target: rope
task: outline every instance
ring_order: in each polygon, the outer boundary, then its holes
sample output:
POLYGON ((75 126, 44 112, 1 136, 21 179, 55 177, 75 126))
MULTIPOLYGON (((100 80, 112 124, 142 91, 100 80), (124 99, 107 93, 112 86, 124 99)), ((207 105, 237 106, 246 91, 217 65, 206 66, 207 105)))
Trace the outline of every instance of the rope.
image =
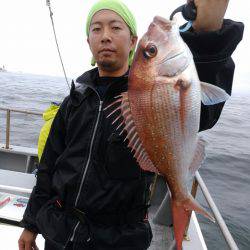
POLYGON ((57 49, 59 56, 63 71, 65 79, 69 89, 70 91, 70 86, 68 81, 65 69, 62 58, 59 47, 58 40, 56 34, 54 22, 53 17, 53 13, 51 7, 50 0, 46 0, 46 3, 49 9, 51 22, 53 30, 55 40, 57 48, 57 49))

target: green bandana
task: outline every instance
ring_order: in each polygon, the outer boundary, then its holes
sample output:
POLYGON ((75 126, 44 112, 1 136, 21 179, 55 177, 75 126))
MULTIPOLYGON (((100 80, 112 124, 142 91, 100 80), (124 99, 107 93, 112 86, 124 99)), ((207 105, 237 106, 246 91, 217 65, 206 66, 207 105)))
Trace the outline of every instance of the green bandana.
MULTIPOLYGON (((101 0, 94 4, 94 5, 91 9, 88 15, 86 26, 86 35, 89 36, 89 31, 91 20, 95 13, 101 10, 106 9, 111 10, 115 12, 122 17, 125 22, 128 26, 133 36, 137 36, 137 32, 136 21, 133 15, 125 4, 118 0, 101 0)), ((130 51, 129 60, 129 65, 131 65, 134 55, 135 51, 134 49, 130 51)), ((92 58, 91 63, 92 66, 94 66, 96 62, 95 62, 94 58, 92 58)))

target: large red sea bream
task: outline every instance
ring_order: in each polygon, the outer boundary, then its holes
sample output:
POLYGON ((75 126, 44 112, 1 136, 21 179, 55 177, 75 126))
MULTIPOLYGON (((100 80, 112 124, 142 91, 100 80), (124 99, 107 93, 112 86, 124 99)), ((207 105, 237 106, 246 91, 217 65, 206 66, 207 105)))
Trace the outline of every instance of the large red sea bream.
POLYGON ((119 114, 118 109, 122 114, 114 120, 120 128, 122 124, 127 134, 128 144, 142 169, 162 174, 165 178, 171 193, 171 203, 173 216, 174 232, 178 250, 182 249, 182 240, 189 216, 193 210, 213 219, 193 198, 187 189, 187 180, 190 173, 194 173, 200 166, 204 158, 205 142, 198 136, 201 101, 206 105, 210 105, 225 101, 228 97, 225 91, 215 86, 199 80, 191 52, 180 36, 178 26, 173 22, 157 16, 150 25, 147 32, 140 41, 130 70, 128 87, 128 91, 123 93, 110 105, 106 109, 113 108, 110 114, 119 114))

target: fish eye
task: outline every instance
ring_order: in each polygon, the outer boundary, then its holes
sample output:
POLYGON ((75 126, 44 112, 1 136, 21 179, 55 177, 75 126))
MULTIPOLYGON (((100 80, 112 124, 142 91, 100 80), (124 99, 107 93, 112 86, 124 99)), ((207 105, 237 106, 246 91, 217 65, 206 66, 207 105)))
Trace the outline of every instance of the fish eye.
POLYGON ((156 46, 152 44, 148 44, 144 50, 143 53, 144 57, 147 59, 155 57, 157 53, 157 48, 156 46))

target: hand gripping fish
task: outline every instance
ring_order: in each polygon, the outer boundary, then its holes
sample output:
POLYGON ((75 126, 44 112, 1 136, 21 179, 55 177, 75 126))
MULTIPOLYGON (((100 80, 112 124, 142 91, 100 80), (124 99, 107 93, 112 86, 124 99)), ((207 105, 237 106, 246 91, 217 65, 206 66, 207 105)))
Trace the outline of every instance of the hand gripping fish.
POLYGON ((171 202, 173 217, 174 233, 178 250, 182 249, 182 242, 185 229, 190 215, 193 210, 213 220, 212 216, 205 211, 194 199, 189 192, 187 186, 187 180, 190 173, 194 173, 200 166, 205 156, 205 142, 198 135, 200 116, 201 100, 206 106, 222 102, 228 99, 229 95, 223 90, 211 84, 200 82, 196 70, 191 52, 180 36, 178 27, 175 22, 169 21, 161 17, 156 16, 145 34, 140 41, 129 74, 128 91, 123 93, 105 109, 113 108, 109 115, 118 114, 113 123, 119 123, 117 128, 122 127, 127 134, 126 139, 138 163, 143 170, 159 173, 165 177, 171 193, 171 202))

